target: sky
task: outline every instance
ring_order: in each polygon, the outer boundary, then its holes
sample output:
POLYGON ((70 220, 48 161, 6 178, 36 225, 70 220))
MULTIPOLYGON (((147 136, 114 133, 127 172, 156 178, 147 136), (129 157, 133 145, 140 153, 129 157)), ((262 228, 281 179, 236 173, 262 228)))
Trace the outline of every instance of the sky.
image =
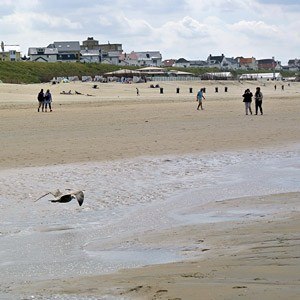
POLYGON ((164 59, 177 59, 182 57, 188 60, 206 60, 209 54, 216 55, 223 54, 227 57, 253 57, 257 59, 270 58, 274 57, 285 65, 289 59, 300 58, 300 0, 160 0, 86 0, 1 0, 0 13, 0 41, 4 41, 6 45, 16 44, 20 46, 23 55, 27 55, 29 47, 45 47, 56 41, 83 41, 92 36, 102 44, 109 42, 121 44, 125 53, 133 51, 160 51, 164 59))

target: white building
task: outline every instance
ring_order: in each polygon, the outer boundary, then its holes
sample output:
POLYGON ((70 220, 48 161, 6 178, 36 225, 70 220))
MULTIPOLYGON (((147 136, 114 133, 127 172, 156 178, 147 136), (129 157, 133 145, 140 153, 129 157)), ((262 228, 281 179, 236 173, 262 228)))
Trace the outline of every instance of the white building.
POLYGON ((178 67, 185 68, 190 67, 190 62, 187 60, 183 58, 179 58, 174 64, 174 67, 178 67))
POLYGON ((119 56, 119 64, 124 65, 143 66, 147 67, 148 66, 154 66, 158 67, 162 65, 162 56, 160 52, 158 51, 137 52, 132 51, 132 52, 128 54, 124 53, 120 55, 119 56))
POLYGON ((278 80, 282 80, 282 75, 279 73, 253 73, 249 74, 243 74, 238 78, 241 80, 274 80, 272 79, 278 80))
POLYGON ((99 50, 81 50, 80 53, 80 62, 87 63, 99 63, 101 59, 101 54, 99 50))
POLYGON ((29 56, 31 61, 50 62, 56 62, 57 60, 58 49, 54 48, 41 47, 35 48, 36 47, 32 47, 28 49, 28 56, 29 56))

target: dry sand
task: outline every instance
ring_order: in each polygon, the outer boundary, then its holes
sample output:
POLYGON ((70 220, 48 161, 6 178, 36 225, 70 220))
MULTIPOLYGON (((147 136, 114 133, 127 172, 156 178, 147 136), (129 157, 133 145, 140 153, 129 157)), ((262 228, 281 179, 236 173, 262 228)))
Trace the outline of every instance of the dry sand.
MULTIPOLYGON (((74 83, 54 85, 47 84, 35 85, 0 85, 0 118, 1 138, 0 169, 91 161, 100 161, 149 155, 220 152, 229 150, 278 149, 287 145, 299 144, 300 83, 285 84, 284 92, 279 87, 275 92, 273 83, 233 82, 163 82, 164 94, 160 94, 158 89, 149 89, 150 83, 134 85, 111 83, 98 85, 100 89, 93 89, 93 83, 74 83), (264 116, 245 116, 241 95, 247 87, 254 91, 257 85, 262 86, 264 116), (38 113, 36 96, 40 88, 51 89, 53 97, 53 112, 38 113), (195 92, 200 87, 206 87, 205 111, 196 111, 195 92), (83 95, 60 95, 62 90, 82 93, 83 95), (140 96, 136 95, 136 86, 140 91, 140 96), (194 91, 193 95, 188 92, 191 86, 194 91), (176 94, 176 87, 180 87, 180 93, 176 94), (226 85, 229 92, 223 92, 226 85), (218 85, 219 93, 214 92, 218 85)), ((249 208, 263 204, 269 208, 279 207, 279 212, 275 214, 264 214, 252 220, 241 220, 211 224, 202 224, 171 228, 161 232, 145 234, 141 239, 154 245, 162 243, 177 243, 186 246, 186 251, 193 253, 194 259, 176 263, 120 271, 116 274, 31 283, 28 287, 18 287, 23 292, 33 292, 37 294, 70 294, 100 298, 106 294, 128 299, 300 299, 299 256, 299 192, 219 202, 214 203, 204 209, 228 209, 244 205, 249 208)))
POLYGON ((158 89, 149 89, 149 83, 136 85, 110 83, 99 85, 99 89, 93 89, 93 83, 79 84, 74 83, 54 85, 0 85, 0 123, 2 140, 5 141, 0 153, 0 168, 8 168, 19 166, 32 166, 75 162, 108 160, 146 155, 174 154, 219 151, 271 147, 279 147, 286 144, 299 142, 300 133, 299 128, 300 84, 292 83, 290 88, 286 84, 285 91, 275 91, 272 82, 261 88, 264 96, 263 108, 265 112, 265 116, 245 116, 241 95, 246 87, 250 87, 253 92, 257 83, 249 83, 227 82, 223 83, 209 82, 159 83, 164 89, 164 94, 160 94, 158 89), (36 96, 40 88, 50 88, 53 94, 53 112, 37 113, 37 103, 36 96), (196 111, 195 93, 189 94, 189 86, 195 91, 200 87, 205 86, 207 91, 203 111, 196 111), (79 91, 85 95, 60 95, 61 90, 79 91), (139 86, 140 96, 136 96, 135 86, 139 86), (178 85, 181 90, 180 94, 174 93, 178 85), (229 93, 224 92, 224 85, 228 86, 229 93), (219 87, 219 93, 214 92, 215 86, 219 87), (95 96, 85 96, 90 94, 95 96))

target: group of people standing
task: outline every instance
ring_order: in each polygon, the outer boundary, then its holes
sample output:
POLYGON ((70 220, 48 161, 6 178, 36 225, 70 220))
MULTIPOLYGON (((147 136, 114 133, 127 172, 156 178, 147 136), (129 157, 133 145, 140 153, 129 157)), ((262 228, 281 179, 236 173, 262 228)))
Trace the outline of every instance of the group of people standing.
MULTIPOLYGON (((257 116, 259 108, 261 115, 263 115, 263 111, 262 106, 263 95, 261 91, 260 87, 257 87, 254 95, 255 101, 255 113, 257 116)), ((253 95, 250 89, 246 89, 243 95, 243 101, 245 104, 245 108, 246 114, 247 116, 249 111, 252 116, 252 111, 251 107, 252 99, 253 95)), ((202 110, 204 109, 202 103, 205 98, 203 94, 203 89, 200 89, 197 94, 196 99, 196 100, 198 103, 197 110, 201 109, 202 110)))
MULTIPOLYGON (((263 111, 262 106, 263 95, 260 89, 260 87, 257 87, 254 95, 255 103, 255 115, 259 114, 258 113, 258 108, 260 111, 261 115, 263 115, 263 111)), ((252 116, 252 112, 251 105, 253 95, 250 89, 246 89, 243 95, 243 102, 245 103, 245 107, 246 115, 248 115, 248 110, 252 116)))
POLYGON ((39 103, 38 110, 39 113, 40 109, 41 109, 43 113, 44 111, 47 112, 47 108, 49 107, 50 112, 52 112, 52 108, 51 104, 52 100, 52 96, 49 89, 48 88, 45 94, 42 88, 41 90, 38 94, 37 98, 39 103))

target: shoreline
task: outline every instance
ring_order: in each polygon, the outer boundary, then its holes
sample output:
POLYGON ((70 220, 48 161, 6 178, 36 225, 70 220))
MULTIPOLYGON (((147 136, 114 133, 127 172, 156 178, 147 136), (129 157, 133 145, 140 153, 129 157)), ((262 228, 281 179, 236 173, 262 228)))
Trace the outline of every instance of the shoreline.
MULTIPOLYGON (((90 275, 84 275, 76 262, 78 274, 65 275, 56 267, 56 277, 42 281, 43 276, 36 275, 26 277, 26 283, 20 285, 16 279, 11 291, 15 294, 42 298, 57 297, 68 299, 93 299, 99 297, 106 299, 152 299, 158 296, 162 299, 197 299, 204 294, 209 299, 238 298, 241 294, 251 299, 250 294, 266 299, 281 299, 283 295, 288 295, 291 300, 300 290, 297 284, 297 268, 299 264, 297 256, 297 229, 299 225, 299 206, 300 192, 280 193, 280 188, 276 193, 268 194, 268 191, 274 191, 278 178, 285 177, 284 183, 288 178, 281 172, 285 169, 290 174, 289 168, 297 161, 298 147, 284 151, 258 152, 256 158, 253 153, 229 153, 208 154, 212 159, 222 158, 223 163, 213 162, 212 167, 219 172, 224 165, 229 167, 225 172, 217 173, 212 177, 204 172, 203 176, 210 182, 242 168, 241 177, 249 174, 245 166, 251 169, 256 166, 249 162, 254 161, 268 172, 272 171, 272 181, 268 178, 265 189, 257 189, 252 196, 239 196, 238 185, 234 178, 225 178, 218 181, 218 192, 212 185, 207 192, 205 187, 207 183, 200 180, 204 186, 191 192, 191 187, 182 194, 183 185, 177 198, 174 194, 167 201, 143 202, 133 203, 126 208, 123 216, 119 207, 115 212, 111 207, 107 207, 116 217, 109 222, 115 227, 119 221, 122 230, 114 234, 109 230, 97 228, 97 220, 102 219, 101 209, 90 215, 92 208, 98 205, 88 196, 83 208, 77 210, 75 206, 55 206, 42 202, 32 207, 27 202, 28 209, 37 221, 41 218, 43 225, 34 226, 31 222, 32 234, 41 237, 31 239, 30 231, 25 234, 26 241, 31 245, 43 242, 47 248, 47 239, 60 239, 59 244, 64 244, 63 236, 72 236, 72 256, 76 256, 77 247, 85 251, 78 256, 83 262, 88 260, 90 255, 96 259, 92 265, 97 265, 97 256, 101 265, 107 265, 107 260, 126 260, 128 264, 133 257, 138 261, 138 255, 150 256, 149 264, 143 267, 133 268, 129 266, 116 272, 99 275, 101 268, 90 275), (173 255, 178 252, 183 258, 178 257, 174 263, 156 264, 152 257, 169 254, 173 255), (39 212, 40 211, 52 216, 50 224, 39 212), (270 163, 275 159, 281 161, 286 160, 283 165, 270 163), (84 235, 87 239, 82 247, 76 240, 82 240, 84 235), (67 221, 65 225, 61 219, 60 209, 67 221), (285 259, 292 261, 285 265, 285 259), (233 189, 232 180, 237 190, 233 189), (93 229, 87 224, 93 224, 93 229), (74 216, 71 220, 69 214, 74 216), (153 216, 150 212, 156 212, 153 216)), ((81 172, 94 168, 90 178, 83 174, 84 181, 90 182, 90 189, 94 189, 90 179, 101 170, 105 176, 121 167, 127 169, 131 166, 140 166, 141 162, 152 161, 151 157, 132 160, 125 160, 118 163, 89 164, 65 166, 56 166, 44 169, 44 173, 51 177, 55 174, 59 175, 63 169, 68 173, 70 169, 76 171, 72 176, 77 177, 77 170, 81 172)), ((18 180, 25 177, 18 171, 12 169, 10 173, 16 173, 16 177, 9 176, 19 186, 28 186, 27 182, 34 181, 43 173, 43 167, 24 171, 29 180, 18 180)), ((168 165, 173 161, 181 165, 188 161, 197 174, 201 168, 194 164, 189 156, 183 157, 180 164, 179 157, 159 157, 153 161, 153 166, 159 165, 163 162, 168 165)), ((121 176, 135 181, 141 175, 128 173, 121 176)), ((202 157, 205 169, 210 165, 208 157, 202 157)), ((50 252, 49 262, 44 252, 45 264, 51 266, 52 257, 50 252)), ((34 256, 34 261, 39 261, 40 250, 34 256)), ((118 194, 109 193, 109 197, 115 199, 118 194)), ((162 166, 163 172, 169 174, 170 170, 162 166)), ((263 173, 258 177, 269 178, 268 174, 263 173)), ((103 193, 93 192, 101 195, 101 200, 105 201, 103 193)), ((102 182, 107 190, 114 189, 102 182)), ((18 213, 27 216, 25 209, 18 213)), ((37 264, 29 264, 33 269, 37 268, 37 264)), ((151 182, 145 182, 145 186, 152 186, 151 182)), ((169 182, 164 178, 165 185, 170 186, 169 182)), ((161 177, 156 170, 157 181, 161 177)), ((114 179, 116 187, 120 184, 114 179)), ((62 255, 63 249, 57 248, 62 255)), ((12 210, 16 204, 11 203, 12 210)), ((292 173, 289 180, 295 177, 292 173)), ((20 238, 25 235, 19 232, 20 238)), ((144 173, 144 181, 148 177, 144 173)), ((145 168, 151 172, 146 164, 145 168)), ((68 261, 69 255, 64 258, 68 261)), ((62 182, 58 176, 57 181, 62 182)), ((17 195, 9 197, 14 199, 17 195)), ((129 195, 134 193, 129 190, 129 195)), ((31 253, 35 253, 32 247, 31 253)))
MULTIPOLYGON (((42 85, 0 85, 0 133, 3 144, 0 155, 0 176, 3 187, 0 203, 3 225, 0 236, 3 241, 0 252, 5 261, 1 266, 4 278, 10 282, 0 284, 0 295, 13 299, 11 292, 23 297, 78 299, 192 299, 259 299, 298 299, 300 294, 297 271, 300 265, 298 256, 299 201, 300 191, 296 189, 300 137, 299 126, 299 84, 293 84, 284 91, 274 91, 272 82, 263 85, 265 116, 245 116, 241 95, 246 87, 253 89, 258 83, 233 84, 229 82, 221 83, 229 87, 229 92, 214 93, 215 82, 206 83, 207 93, 203 111, 196 111, 195 94, 188 94, 189 81, 183 84, 179 95, 174 94, 178 81, 164 84, 165 94, 161 95, 144 85, 138 85, 141 96, 136 96, 135 85, 112 84, 100 87, 95 97, 84 96, 94 90, 89 84, 72 84, 72 88, 85 94, 72 99, 58 93, 70 85, 53 86, 45 84, 53 93, 53 113, 37 113, 36 94, 42 85), (100 255, 116 255, 125 258, 126 251, 133 254, 148 256, 147 250, 158 256, 174 249, 188 259, 178 262, 123 270, 113 274, 97 276, 97 271, 90 276, 83 276, 103 267, 100 255), (88 188, 84 205, 80 209, 75 201, 61 206, 49 205, 47 200, 32 204, 33 200, 43 193, 58 188, 88 188), (189 191, 194 187, 200 188, 194 193, 175 200, 178 208, 174 214, 174 199, 164 201, 166 197, 189 191), (20 285, 4 273, 24 277, 25 283, 20 285), (43 275, 60 278, 43 281, 33 279, 43 275), (68 276, 68 270, 75 270, 77 274, 68 276), (135 204, 141 209, 134 212, 135 204)), ((195 92, 202 82, 193 85, 195 92)))
MULTIPOLYGON (((67 299, 88 297, 90 299, 101 297, 109 299, 157 299, 198 299, 203 296, 207 299, 237 299, 242 296, 248 299, 258 298, 265 299, 297 299, 300 292, 297 273, 300 263, 297 253, 298 247, 297 229, 300 225, 299 216, 299 210, 289 211, 289 207, 299 204, 300 193, 291 193, 229 199, 212 203, 209 208, 214 210, 221 206, 223 210, 230 210, 246 205, 246 209, 263 203, 266 209, 275 205, 279 205, 281 209, 280 213, 273 215, 264 210, 258 215, 245 213, 243 218, 231 221, 185 225, 181 225, 175 228, 165 229, 159 232, 146 232, 142 237, 138 236, 139 242, 155 247, 162 242, 166 245, 175 243, 187 255, 187 259, 165 264, 154 264, 142 267, 125 269, 109 274, 90 276, 80 276, 76 278, 66 278, 28 282, 23 286, 17 286, 15 290, 24 295, 31 295, 33 290, 35 295, 52 296, 58 295, 67 299), (258 228, 262 231, 263 235, 257 235, 258 228)), ((137 237, 126 237, 127 241, 133 240, 137 237)))

